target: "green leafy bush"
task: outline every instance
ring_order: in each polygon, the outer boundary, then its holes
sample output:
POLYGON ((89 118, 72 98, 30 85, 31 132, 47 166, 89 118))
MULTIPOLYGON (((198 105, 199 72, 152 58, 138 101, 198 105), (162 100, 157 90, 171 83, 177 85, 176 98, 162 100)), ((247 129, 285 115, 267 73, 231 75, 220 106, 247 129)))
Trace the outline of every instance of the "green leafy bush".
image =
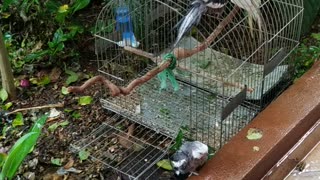
POLYGON ((294 54, 295 58, 295 77, 296 79, 300 77, 309 69, 310 69, 314 62, 320 58, 320 33, 314 33, 308 38, 304 39, 300 45, 296 50, 294 54))
POLYGON ((90 0, 75 0, 65 3, 67 1, 43 0, 45 1, 33 0, 24 0, 20 1, 16 0, 4 0, 2 5, 0 5, 1 27, 4 34, 5 43, 9 53, 10 60, 15 71, 17 72, 21 71, 24 65, 27 64, 42 62, 49 64, 58 59, 70 59, 78 57, 77 47, 71 45, 76 44, 79 39, 80 35, 84 33, 84 24, 76 18, 77 12, 85 8, 90 4, 90 0))

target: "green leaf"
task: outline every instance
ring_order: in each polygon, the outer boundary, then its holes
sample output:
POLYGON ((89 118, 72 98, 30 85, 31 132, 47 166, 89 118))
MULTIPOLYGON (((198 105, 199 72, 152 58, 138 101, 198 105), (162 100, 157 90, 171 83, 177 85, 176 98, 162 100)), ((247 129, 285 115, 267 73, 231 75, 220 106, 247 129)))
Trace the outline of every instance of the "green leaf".
POLYGON ((74 112, 70 115, 75 119, 79 119, 81 116, 82 115, 78 112, 74 112))
POLYGON ((48 75, 47 75, 43 77, 38 81, 38 85, 43 86, 50 84, 51 81, 48 75))
POLYGON ((69 125, 69 121, 63 121, 59 123, 59 126, 65 127, 65 126, 69 125))
POLYGON ((158 162, 157 161, 157 166, 166 170, 172 171, 173 169, 172 164, 171 166, 171 161, 167 159, 164 159, 162 160, 158 162))
POLYGON ((8 98, 8 94, 6 90, 2 88, 0 91, 0 97, 2 101, 3 102, 7 100, 8 98))
POLYGON ((64 71, 69 75, 66 81, 67 86, 68 85, 77 81, 79 77, 78 78, 78 74, 72 71, 68 70, 64 71))
POLYGON ((59 123, 55 123, 49 126, 48 129, 50 132, 54 132, 59 126, 64 127, 68 125, 69 123, 69 121, 63 121, 59 123))
POLYGON ((48 129, 50 132, 54 132, 59 126, 59 124, 57 123, 55 123, 51 125, 48 127, 48 129))
POLYGON ((18 112, 15 118, 12 123, 13 128, 14 127, 24 125, 23 116, 21 112, 18 112))
POLYGON ((34 132, 30 132, 19 138, 19 139, 14 145, 11 149, 3 166, 2 171, 2 176, 5 178, 12 179, 14 176, 19 167, 27 155, 31 150, 36 143, 40 133, 34 132))
POLYGON ((83 106, 86 105, 91 104, 93 99, 92 98, 91 96, 83 96, 81 97, 80 97, 78 102, 80 106, 81 105, 83 106))
POLYGON ((7 157, 7 154, 3 153, 0 153, 0 169, 2 167, 7 157))
POLYGON ((320 41, 320 33, 313 33, 312 32, 311 37, 317 40, 318 41, 320 41))
POLYGON ((263 134, 263 133, 260 129, 254 128, 250 128, 247 133, 247 139, 252 140, 258 140, 262 138, 263 134))
POLYGON ((6 103, 5 106, 4 104, 2 108, 4 109, 2 110, 8 110, 11 106, 12 108, 13 103, 11 102, 6 103))
POLYGON ((73 6, 72 5, 73 13, 73 14, 77 11, 78 11, 86 7, 90 2, 90 0, 77 0, 73 6))
POLYGON ((184 135, 182 130, 180 129, 178 134, 175 140, 175 144, 170 148, 172 151, 177 151, 181 146, 183 142, 183 137, 184 135))
POLYGON ((65 95, 69 94, 68 89, 68 87, 67 89, 64 85, 61 90, 61 92, 64 96, 65 95))
POLYGON ((61 159, 59 158, 53 158, 53 156, 51 159, 51 163, 55 165, 60 166, 62 165, 61 159))
POLYGON ((91 153, 87 151, 83 149, 84 150, 81 150, 78 154, 81 162, 84 160, 88 159, 88 158, 90 154, 91 153))

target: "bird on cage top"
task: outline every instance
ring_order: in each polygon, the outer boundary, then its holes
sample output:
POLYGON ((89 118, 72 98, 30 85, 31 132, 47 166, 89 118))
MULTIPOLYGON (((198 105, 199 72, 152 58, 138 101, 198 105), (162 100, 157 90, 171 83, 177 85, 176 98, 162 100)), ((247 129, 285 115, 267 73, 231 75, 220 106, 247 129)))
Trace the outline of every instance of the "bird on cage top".
MULTIPOLYGON (((222 8, 227 4, 228 0, 194 0, 190 5, 190 7, 188 13, 175 25, 173 29, 178 29, 178 31, 176 39, 172 45, 172 49, 176 47, 183 37, 190 32, 193 26, 198 25, 200 21, 202 16, 209 9, 213 9, 211 10, 215 11, 222 8)), ((259 30, 261 31, 262 27, 262 21, 261 14, 259 8, 261 4, 261 0, 231 0, 232 3, 243 9, 247 11, 248 17, 248 22, 251 33, 253 36, 253 19, 257 22, 259 30)), ((261 35, 260 33, 259 36, 261 35)))
POLYGON ((197 168, 201 167, 207 160, 208 158, 208 146, 198 141, 185 141, 181 146, 177 152, 175 152, 171 158, 171 162, 174 172, 177 177, 181 177, 193 175, 198 175, 196 172, 197 168))

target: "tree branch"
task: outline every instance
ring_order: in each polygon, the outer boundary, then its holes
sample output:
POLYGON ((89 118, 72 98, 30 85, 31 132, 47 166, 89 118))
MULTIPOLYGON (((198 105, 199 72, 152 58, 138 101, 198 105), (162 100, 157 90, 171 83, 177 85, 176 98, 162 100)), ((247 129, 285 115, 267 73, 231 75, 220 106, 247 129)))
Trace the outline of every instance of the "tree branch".
MULTIPOLYGON (((86 89, 98 82, 102 83, 105 87, 110 89, 111 96, 127 95, 136 87, 148 81, 155 76, 170 66, 171 60, 163 61, 160 57, 156 57, 152 54, 138 49, 127 46, 123 48, 127 51, 140 56, 150 59, 154 62, 161 62, 161 64, 156 67, 148 72, 143 76, 139 78, 135 79, 126 87, 119 87, 114 84, 103 76, 99 75, 92 78, 86 81, 83 85, 79 86, 74 86, 68 87, 68 92, 73 93, 82 93, 86 89)), ((206 49, 217 37, 222 31, 232 20, 241 8, 235 6, 234 8, 224 20, 220 22, 218 26, 209 36, 204 42, 192 49, 176 48, 173 51, 174 55, 176 56, 177 60, 181 60, 191 56, 206 49)), ((236 83, 235 87, 243 87, 236 83)))

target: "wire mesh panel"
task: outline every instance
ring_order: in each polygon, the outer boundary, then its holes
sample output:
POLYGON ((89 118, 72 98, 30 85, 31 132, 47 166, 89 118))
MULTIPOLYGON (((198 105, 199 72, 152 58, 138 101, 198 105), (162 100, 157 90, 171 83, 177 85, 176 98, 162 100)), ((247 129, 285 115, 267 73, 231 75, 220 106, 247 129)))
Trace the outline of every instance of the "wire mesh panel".
MULTIPOLYGON (((118 128, 115 124, 105 123, 91 135, 74 145, 75 149, 81 149, 89 146, 96 147, 101 147, 93 157, 116 169, 132 178, 138 178, 160 158, 164 156, 181 128, 186 138, 202 141, 215 149, 219 149, 223 145, 246 125, 292 81, 292 62, 289 55, 298 44, 303 12, 302 0, 266 0, 261 2, 257 11, 260 12, 261 24, 255 22, 251 25, 250 9, 244 9, 242 4, 237 4, 238 0, 232 0, 223 8, 213 10, 209 8, 202 17, 200 23, 191 30, 178 44, 179 48, 190 50, 201 45, 210 38, 214 38, 213 42, 209 44, 200 52, 186 58, 178 60, 174 73, 178 82, 179 90, 174 92, 170 86, 167 90, 160 91, 160 83, 158 79, 154 78, 135 89, 128 96, 111 97, 107 91, 100 101, 103 107, 119 114, 127 124, 135 124, 135 129, 131 134, 118 128), (108 146, 102 139, 111 140, 117 136, 129 138, 135 146, 139 146, 143 155, 139 155, 132 149, 123 155, 128 160, 116 161, 103 153, 108 146), (143 159, 148 159, 148 167, 134 168, 130 156, 134 156, 135 162, 143 162, 143 159), (153 132, 150 137, 157 136, 160 140, 145 140, 144 132, 153 132), (153 152, 145 156, 144 152, 153 152), (236 4, 240 7, 237 12, 236 4)), ((130 0, 126 1, 110 1, 100 14, 96 26, 96 51, 100 72, 117 85, 126 86, 133 80, 142 76, 161 63, 161 59, 173 49, 169 48, 176 39, 177 32, 174 27, 188 11, 191 1, 179 0, 130 0), (132 53, 123 47, 130 46, 151 55, 159 56, 161 58, 148 58, 132 53)))

